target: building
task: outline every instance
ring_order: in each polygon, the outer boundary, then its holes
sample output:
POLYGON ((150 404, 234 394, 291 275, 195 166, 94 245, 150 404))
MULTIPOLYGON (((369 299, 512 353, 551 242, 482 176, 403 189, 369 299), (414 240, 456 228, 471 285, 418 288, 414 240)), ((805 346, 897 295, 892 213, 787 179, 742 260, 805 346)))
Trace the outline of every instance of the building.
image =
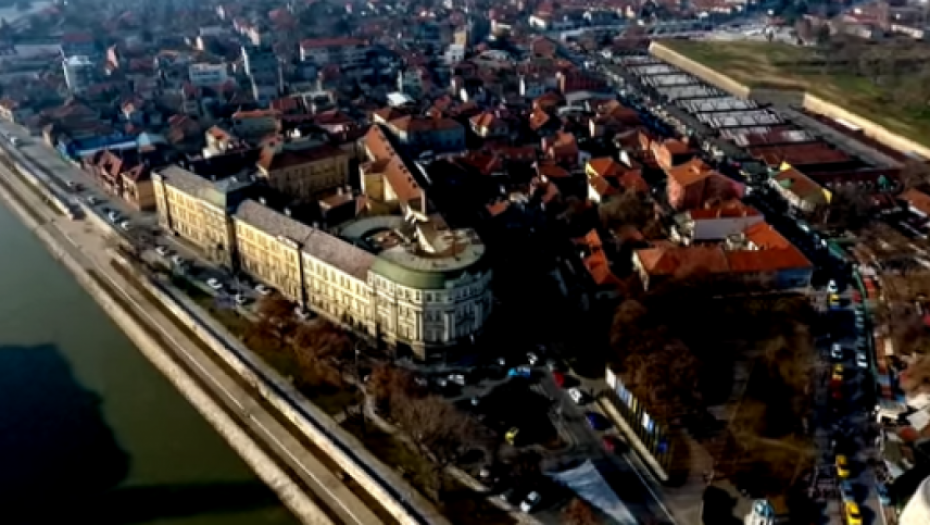
POLYGON ((60 52, 62 58, 66 58, 74 56, 96 56, 98 51, 93 33, 69 33, 65 34, 61 37, 60 52))
POLYGON ((672 228, 673 239, 685 245, 689 245, 696 242, 721 241, 733 235, 737 235, 744 231, 750 226, 764 221, 764 217, 758 210, 735 199, 718 205, 706 208, 689 210, 675 217, 675 224, 672 228))
POLYGON ((63 62, 63 70, 66 84, 70 92, 74 94, 80 94, 84 92, 92 85, 96 82, 96 69, 95 65, 87 55, 77 55, 66 57, 63 62))
POLYGON ((411 153, 417 153, 426 151, 441 152, 460 151, 465 149, 465 130, 463 126, 451 118, 441 117, 437 118, 408 115, 388 121, 387 127, 396 139, 399 145, 411 153))
POLYGON ((247 46, 242 46, 240 50, 245 73, 252 79, 262 84, 272 83, 277 85, 279 77, 279 62, 277 57, 273 50, 267 47, 247 46))
POLYGON ((244 138, 251 137, 262 137, 271 133, 276 133, 279 128, 279 113, 273 110, 254 110, 250 111, 238 111, 232 114, 232 121, 233 131, 239 136, 244 138))
POLYGON ((361 188, 366 197, 374 203, 381 203, 392 209, 396 207, 406 215, 416 215, 425 219, 427 211, 427 203, 425 194, 414 175, 414 167, 410 166, 394 147, 390 139, 381 126, 373 125, 366 134, 362 142, 366 157, 369 161, 360 165, 361 177, 361 188))
POLYGON ((305 61, 310 61, 320 67, 333 64, 343 67, 360 67, 367 64, 367 54, 371 47, 365 41, 352 38, 324 38, 322 39, 305 39, 300 42, 300 60, 305 61))
POLYGON ((189 66, 189 79, 192 85, 196 87, 214 87, 225 83, 228 78, 227 68, 225 64, 194 63, 189 66))
POLYGON ((35 114, 32 108, 15 100, 5 98, 0 100, 0 118, 12 123, 21 124, 27 119, 35 114))
POLYGON ((254 185, 253 177, 246 174, 211 179, 200 175, 184 167, 174 165, 155 171, 152 175, 152 179, 159 225, 166 231, 181 237, 197 246, 213 261, 232 269, 238 262, 235 252, 236 247, 233 229, 229 216, 248 195, 248 189, 254 185))
POLYGON ((793 167, 780 172, 769 179, 769 185, 796 210, 806 213, 812 213, 828 205, 832 197, 831 192, 793 167))
POLYGON ((101 150, 83 161, 84 168, 100 181, 102 187, 109 193, 125 201, 136 210, 149 211, 156 209, 156 200, 151 175, 151 169, 147 160, 133 150, 125 151, 101 150))
POLYGON ((346 152, 327 143, 321 143, 306 139, 299 140, 279 140, 265 147, 257 163, 259 176, 265 178, 271 187, 289 195, 306 200, 325 190, 330 190, 349 185, 349 156, 346 152))
POLYGON ((646 290, 670 279, 698 276, 712 280, 719 285, 735 285, 735 290, 744 291, 748 288, 777 289, 791 289, 808 287, 813 270, 813 266, 800 250, 783 237, 770 225, 764 222, 756 222, 741 232, 728 236, 724 242, 714 245, 704 243, 692 246, 678 246, 665 241, 648 248, 634 251, 633 264, 646 290))
POLYGON ((176 165, 154 174, 159 222, 167 230, 190 240, 216 260, 246 272, 280 291, 284 296, 335 321, 386 341, 403 353, 411 353, 421 359, 435 359, 445 349, 469 341, 479 333, 490 312, 492 302, 490 288, 491 272, 484 259, 485 247, 473 230, 452 230, 436 217, 410 220, 400 216, 374 216, 348 224, 337 237, 295 220, 287 209, 280 212, 246 196, 252 180, 229 177, 215 182, 176 165))
POLYGON ((700 159, 695 158, 685 163, 666 169, 667 177, 667 195, 669 204, 676 210, 684 210, 701 208, 708 203, 725 201, 742 198, 744 191, 743 185, 713 170, 700 159))

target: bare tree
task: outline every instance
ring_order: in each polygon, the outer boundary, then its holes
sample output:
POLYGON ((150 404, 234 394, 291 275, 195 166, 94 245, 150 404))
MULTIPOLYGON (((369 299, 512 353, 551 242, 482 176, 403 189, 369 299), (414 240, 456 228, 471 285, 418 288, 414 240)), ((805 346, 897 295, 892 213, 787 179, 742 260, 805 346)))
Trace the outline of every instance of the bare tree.
POLYGON ((279 330, 290 326, 294 322, 293 309, 293 305, 283 297, 276 294, 260 298, 257 307, 257 313, 261 321, 268 323, 279 330))
POLYGON ((575 497, 565 508, 562 513, 562 522, 566 525, 597 525, 600 521, 592 507, 582 499, 575 497))

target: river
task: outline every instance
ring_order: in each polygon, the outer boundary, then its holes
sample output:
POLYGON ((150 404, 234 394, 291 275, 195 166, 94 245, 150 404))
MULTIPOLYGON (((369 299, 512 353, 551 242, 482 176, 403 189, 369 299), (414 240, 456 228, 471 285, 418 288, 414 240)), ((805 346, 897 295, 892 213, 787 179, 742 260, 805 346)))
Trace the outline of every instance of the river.
POLYGON ((290 525, 298 523, 276 498, 164 377, 160 375, 68 273, 10 211, 0 205, 0 523, 18 525, 65 523, 87 525, 130 524, 190 525, 290 525))

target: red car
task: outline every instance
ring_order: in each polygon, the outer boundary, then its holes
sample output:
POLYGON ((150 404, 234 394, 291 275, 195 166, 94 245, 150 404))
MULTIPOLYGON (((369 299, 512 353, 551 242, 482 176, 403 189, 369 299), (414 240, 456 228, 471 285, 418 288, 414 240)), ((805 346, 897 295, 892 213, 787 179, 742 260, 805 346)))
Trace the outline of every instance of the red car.
POLYGON ((605 449, 606 450, 611 453, 624 450, 626 446, 624 442, 616 436, 611 435, 607 435, 602 438, 602 442, 605 449))
POLYGON ((553 380, 558 387, 561 388, 564 386, 565 378, 564 374, 559 371, 553 371, 552 376, 553 380))

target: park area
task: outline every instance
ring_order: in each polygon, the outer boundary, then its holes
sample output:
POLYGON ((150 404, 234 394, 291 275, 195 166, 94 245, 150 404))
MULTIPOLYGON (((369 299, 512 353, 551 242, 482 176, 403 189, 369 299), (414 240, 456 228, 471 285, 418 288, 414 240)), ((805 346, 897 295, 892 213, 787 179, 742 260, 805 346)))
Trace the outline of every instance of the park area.
POLYGON ((850 40, 833 41, 814 47, 805 47, 776 42, 693 41, 675 40, 662 43, 672 50, 715 70, 750 88, 803 90, 875 122, 894 132, 918 142, 926 142, 930 135, 930 92, 925 87, 930 79, 930 71, 925 64, 930 56, 930 49, 913 43, 891 42, 878 46, 850 40))

